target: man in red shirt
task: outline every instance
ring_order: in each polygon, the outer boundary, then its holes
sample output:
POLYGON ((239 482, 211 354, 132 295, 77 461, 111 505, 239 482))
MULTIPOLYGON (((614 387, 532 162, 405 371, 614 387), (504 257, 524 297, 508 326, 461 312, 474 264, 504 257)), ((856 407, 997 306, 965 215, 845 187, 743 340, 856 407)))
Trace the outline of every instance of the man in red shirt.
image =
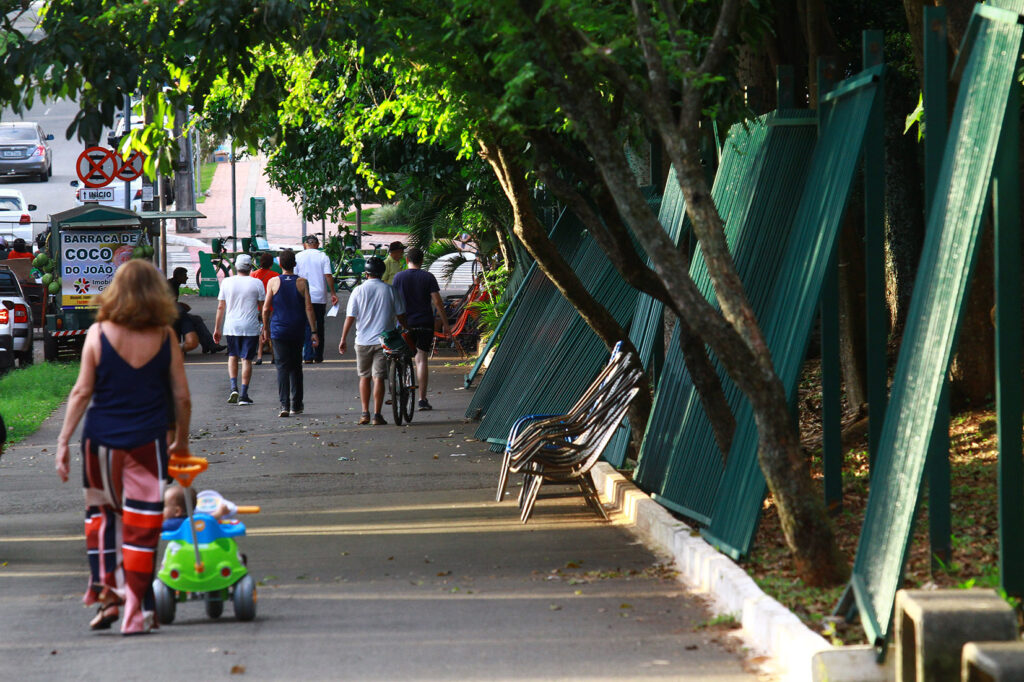
POLYGON ((7 259, 13 259, 26 258, 30 259, 33 257, 30 249, 23 238, 16 238, 13 243, 13 250, 8 254, 7 259))
MULTIPOLYGON (((264 286, 265 293, 270 280, 280 275, 272 269, 274 263, 274 255, 268 252, 260 254, 260 267, 252 272, 250 276, 260 280, 264 286)), ((257 357, 253 364, 261 365, 263 360, 263 356, 265 349, 273 354, 272 342, 268 340, 266 343, 260 343, 258 349, 257 357)))

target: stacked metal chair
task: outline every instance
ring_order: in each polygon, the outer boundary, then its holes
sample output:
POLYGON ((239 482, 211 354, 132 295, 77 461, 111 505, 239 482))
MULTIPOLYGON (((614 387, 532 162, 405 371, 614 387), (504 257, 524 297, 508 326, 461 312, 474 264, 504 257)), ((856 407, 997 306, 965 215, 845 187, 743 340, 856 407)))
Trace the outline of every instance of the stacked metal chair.
POLYGON ((642 371, 634 368, 634 354, 622 352, 618 343, 607 364, 579 399, 565 415, 528 415, 517 420, 510 432, 501 467, 496 500, 500 502, 504 498, 510 474, 521 473, 525 476, 519 497, 520 519, 525 524, 529 519, 543 482, 577 483, 589 507, 606 519, 607 515, 601 504, 590 471, 615 433, 637 393, 642 371))

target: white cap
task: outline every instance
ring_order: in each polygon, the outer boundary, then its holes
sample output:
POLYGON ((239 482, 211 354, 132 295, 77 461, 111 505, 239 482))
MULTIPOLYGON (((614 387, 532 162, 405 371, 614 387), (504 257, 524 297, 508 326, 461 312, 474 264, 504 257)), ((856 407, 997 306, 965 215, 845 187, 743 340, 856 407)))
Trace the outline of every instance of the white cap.
POLYGON ((235 266, 236 270, 252 270, 252 259, 250 255, 242 253, 238 255, 235 260, 235 266))

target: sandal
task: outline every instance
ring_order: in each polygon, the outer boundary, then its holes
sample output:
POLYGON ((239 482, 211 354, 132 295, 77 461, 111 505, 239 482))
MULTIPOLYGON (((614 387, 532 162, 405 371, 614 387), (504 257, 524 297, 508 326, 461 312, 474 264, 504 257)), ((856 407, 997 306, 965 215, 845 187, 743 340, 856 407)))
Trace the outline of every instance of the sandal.
POLYGON ((91 630, 105 630, 110 629, 112 624, 118 620, 120 616, 119 611, 119 604, 115 602, 110 602, 105 604, 101 604, 98 608, 96 616, 90 621, 89 626, 91 630))

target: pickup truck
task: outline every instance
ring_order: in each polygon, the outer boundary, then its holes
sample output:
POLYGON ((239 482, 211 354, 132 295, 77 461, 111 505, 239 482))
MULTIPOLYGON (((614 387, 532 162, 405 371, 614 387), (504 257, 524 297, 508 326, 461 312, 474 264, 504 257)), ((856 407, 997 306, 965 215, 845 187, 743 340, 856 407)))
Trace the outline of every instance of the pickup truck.
POLYGON ((33 358, 34 324, 31 307, 17 276, 10 266, 0 263, 0 373, 7 371, 14 366, 16 361, 21 366, 32 364, 33 358))

